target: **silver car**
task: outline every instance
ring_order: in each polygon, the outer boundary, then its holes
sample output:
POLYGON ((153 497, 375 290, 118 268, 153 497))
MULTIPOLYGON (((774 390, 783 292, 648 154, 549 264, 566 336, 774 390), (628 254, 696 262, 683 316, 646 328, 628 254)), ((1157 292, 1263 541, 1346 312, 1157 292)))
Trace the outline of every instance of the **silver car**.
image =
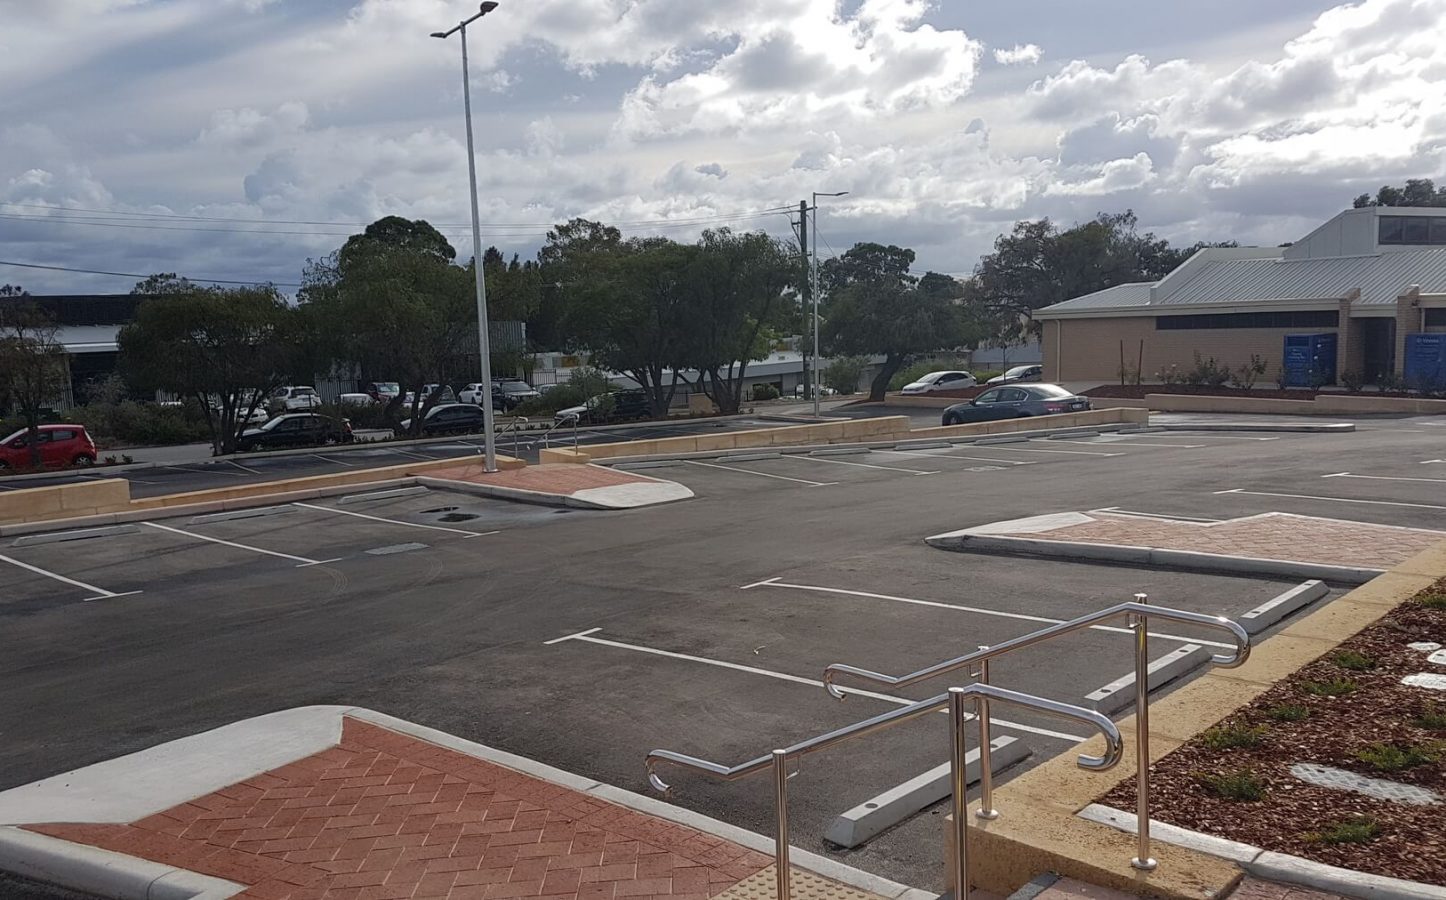
POLYGON ((985 383, 991 386, 995 385, 1020 382, 1041 382, 1043 377, 1043 370, 1041 365, 1028 365, 1014 367, 1008 370, 1003 374, 990 379, 985 383))

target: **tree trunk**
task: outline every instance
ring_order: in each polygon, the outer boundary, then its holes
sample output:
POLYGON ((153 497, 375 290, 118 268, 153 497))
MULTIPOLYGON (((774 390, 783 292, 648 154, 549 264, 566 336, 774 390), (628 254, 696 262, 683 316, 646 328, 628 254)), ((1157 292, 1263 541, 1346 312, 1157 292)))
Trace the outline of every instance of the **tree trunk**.
POLYGON ((35 408, 29 408, 24 411, 27 428, 27 443, 32 466, 38 469, 44 467, 39 442, 39 411, 35 408))
POLYGON ((880 371, 872 381, 869 398, 870 402, 881 402, 885 399, 885 395, 889 384, 895 374, 903 367, 905 356, 888 355, 880 371))

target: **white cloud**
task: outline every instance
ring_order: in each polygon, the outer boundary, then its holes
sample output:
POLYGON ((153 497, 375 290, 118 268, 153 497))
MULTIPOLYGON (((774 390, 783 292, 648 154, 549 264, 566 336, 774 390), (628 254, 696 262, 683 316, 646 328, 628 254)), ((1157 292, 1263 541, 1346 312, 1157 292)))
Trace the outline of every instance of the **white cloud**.
POLYGON ((1017 65, 1032 65, 1037 63, 1043 58, 1043 51, 1038 45, 1031 43, 1022 45, 1017 44, 1010 48, 996 48, 993 52, 993 57, 997 64, 1008 66, 1017 65))

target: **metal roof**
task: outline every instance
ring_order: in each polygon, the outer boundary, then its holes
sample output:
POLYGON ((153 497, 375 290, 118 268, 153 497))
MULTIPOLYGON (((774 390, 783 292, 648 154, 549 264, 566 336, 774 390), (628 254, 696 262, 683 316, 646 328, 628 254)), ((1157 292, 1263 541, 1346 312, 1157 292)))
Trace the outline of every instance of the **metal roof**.
POLYGON ((1254 300, 1337 300, 1353 289, 1360 288, 1360 304, 1390 304, 1414 285, 1420 285, 1423 293, 1446 292, 1446 248, 1383 253, 1379 255, 1291 260, 1271 259, 1210 261, 1203 264, 1200 272, 1175 291, 1157 299, 1156 305, 1167 306, 1254 300))
POLYGON ((1096 309, 1113 309, 1150 305, 1152 282, 1122 284, 1044 308, 1052 313, 1056 311, 1063 312, 1096 309))

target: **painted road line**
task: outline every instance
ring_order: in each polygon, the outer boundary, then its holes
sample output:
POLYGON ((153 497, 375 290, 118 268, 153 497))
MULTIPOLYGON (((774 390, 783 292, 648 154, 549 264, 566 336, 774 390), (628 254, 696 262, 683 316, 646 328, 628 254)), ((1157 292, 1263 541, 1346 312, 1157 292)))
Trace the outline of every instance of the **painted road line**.
POLYGON ((164 468, 194 474, 201 474, 206 475, 213 474, 224 475, 230 477, 245 478, 244 474, 237 472, 233 472, 213 465, 206 469, 195 469, 177 465, 169 465, 161 468, 164 468))
POLYGON ((726 466, 713 463, 706 463, 693 460, 682 460, 687 464, 696 466, 723 470, 803 484, 810 486, 831 486, 839 484, 835 482, 823 483, 773 474, 754 471, 731 466, 726 466))
POLYGON ((260 471, 241 464, 233 460, 227 460, 226 462, 248 473, 260 476, 264 474, 260 471))
POLYGON ((1186 516, 1182 515, 1155 513, 1126 510, 1116 507, 1093 509, 1090 513, 1113 514, 1119 516, 1136 517, 1168 521, 1189 522, 1204 524, 1218 523, 1225 520, 1215 518, 1186 516))
MULTIPOLYGON (((989 616, 1019 620, 1051 625, 1061 624, 1067 620, 960 605, 853 590, 787 583, 770 579, 747 588, 766 587, 807 591, 882 600, 989 616)), ((1213 641, 1164 633, 1149 632, 1151 637, 1187 643, 1194 643, 1228 649, 1236 649, 1234 644, 1213 641)), ((1133 630, 1125 627, 1094 625, 1089 629, 1110 633, 1133 634, 1133 630)))
POLYGON ((991 457, 981 457, 949 453, 942 453, 927 451, 899 451, 875 450, 874 453, 899 455, 910 457, 926 456, 932 459, 956 459, 964 461, 972 461, 998 463, 1014 466, 1026 466, 1039 464, 1035 462, 1023 461, 991 457))
POLYGON ((1429 460, 1421 461, 1421 464, 1437 464, 1446 463, 1446 459, 1433 459, 1429 460))
POLYGON ((1127 444, 1131 446, 1136 446, 1158 448, 1201 449, 1204 445, 1155 443, 1128 439, 1106 440, 1083 440, 1049 439, 1051 444, 1068 444, 1098 446, 1116 444, 1127 444))
POLYGON ((298 562, 298 567, 308 567, 337 561, 341 559, 316 560, 243 544, 179 529, 153 522, 144 522, 140 524, 154 528, 191 538, 234 548, 298 562))
POLYGON ((108 591, 93 585, 63 576, 4 555, 0 555, 0 560, 33 573, 91 592, 97 596, 85 598, 87 602, 92 600, 107 599, 143 593, 139 590, 120 593, 108 591))
POLYGON ((1368 480, 1378 480, 1435 483, 1446 483, 1446 479, 1409 477, 1360 475, 1346 472, 1322 475, 1321 478, 1346 478, 1368 480))
POLYGON ((792 460, 831 464, 905 473, 916 475, 927 475, 940 474, 936 471, 926 471, 897 467, 858 463, 836 459, 807 456, 788 456, 792 460))
POLYGON ((781 580, 781 576, 768 579, 739 587, 740 590, 747 590, 758 587, 773 584, 781 580))
POLYGON ((345 461, 334 457, 326 456, 319 454, 311 454, 312 457, 316 459, 332 463, 346 467, 355 467, 357 464, 345 461))
POLYGON ((394 519, 371 515, 301 502, 295 502, 293 506, 332 514, 348 516, 367 520, 386 523, 400 526, 459 534, 468 537, 476 537, 496 535, 501 531, 494 531, 482 533, 466 530, 441 526, 413 523, 394 519))
POLYGON ((1094 456, 1099 457, 1115 457, 1127 455, 1122 453, 1091 451, 1049 450, 1033 448, 1025 448, 1010 446, 1004 446, 988 445, 992 451, 996 449, 1001 452, 1015 452, 1094 456))
MULTIPOLYGON (((826 687, 822 681, 756 667, 616 641, 592 636, 600 629, 588 631, 546 642, 549 646, 571 641, 582 642, 702 664, 819 688, 826 687)), ((1029 726, 991 717, 991 724, 1077 743, 1087 739, 1082 736, 1029 726)), ((839 691, 846 694, 864 697, 903 706, 911 705, 918 702, 907 698, 846 687, 838 687, 839 691)))
POLYGON ((1439 510, 1446 510, 1446 506, 1388 501, 1352 499, 1311 495, 1303 495, 1283 493, 1250 491, 1242 489, 1233 489, 1214 492, 1214 495, 1243 495, 1312 500, 1320 501, 1370 505, 1380 505, 1396 507, 1421 508, 1439 510))
POLYGON ((417 452, 399 449, 390 449, 389 452, 394 454, 413 457, 414 458, 424 460, 435 460, 439 457, 430 456, 417 452))

